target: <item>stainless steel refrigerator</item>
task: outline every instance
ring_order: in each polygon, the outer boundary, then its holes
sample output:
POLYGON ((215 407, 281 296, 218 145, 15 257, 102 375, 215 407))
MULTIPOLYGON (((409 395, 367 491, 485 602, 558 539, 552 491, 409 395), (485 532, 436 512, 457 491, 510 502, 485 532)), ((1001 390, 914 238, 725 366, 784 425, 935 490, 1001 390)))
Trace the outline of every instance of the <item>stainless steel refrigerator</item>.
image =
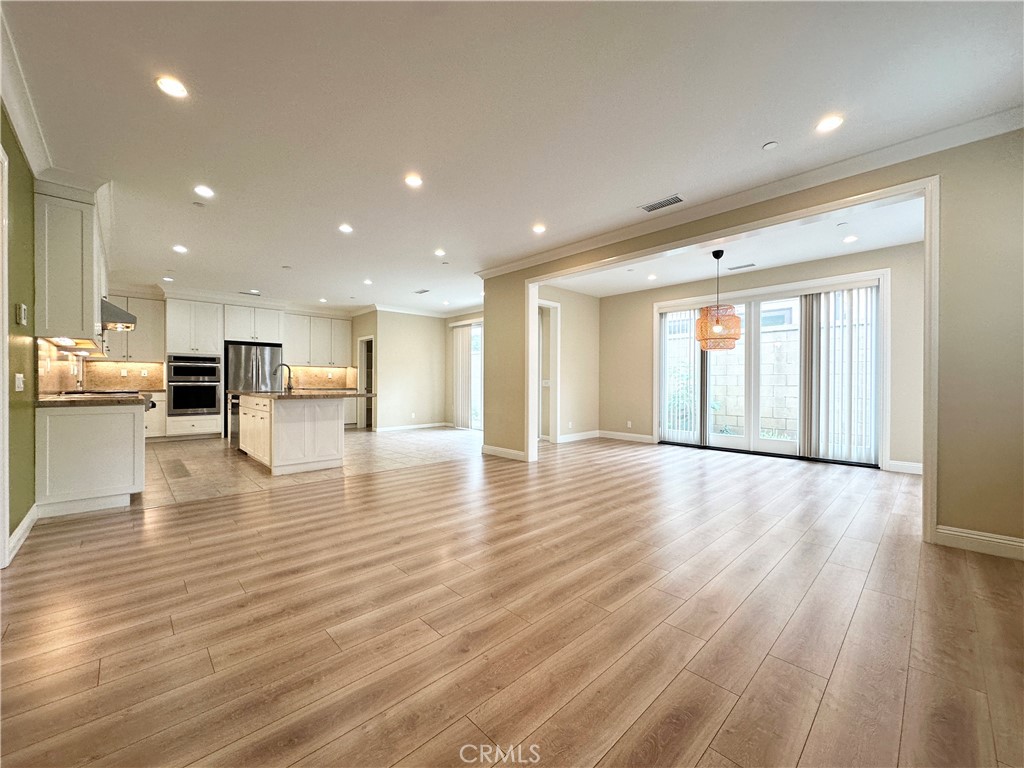
MULTIPOLYGON (((225 370, 225 392, 261 392, 282 390, 282 345, 248 343, 244 342, 227 342, 225 346, 224 366, 225 370)), ((225 432, 228 436, 232 446, 238 447, 239 401, 239 394, 226 394, 225 413, 225 432)))

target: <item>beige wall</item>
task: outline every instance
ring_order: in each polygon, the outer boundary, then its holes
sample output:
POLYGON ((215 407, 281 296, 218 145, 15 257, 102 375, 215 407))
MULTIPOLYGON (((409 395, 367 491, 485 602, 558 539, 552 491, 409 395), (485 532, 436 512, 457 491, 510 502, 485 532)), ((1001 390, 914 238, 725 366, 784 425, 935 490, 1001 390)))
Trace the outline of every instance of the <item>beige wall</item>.
POLYGON ((600 299, 564 289, 541 285, 539 289, 539 299, 559 303, 558 319, 560 330, 558 375, 559 433, 561 439, 568 435, 597 431, 599 427, 599 370, 600 299))
POLYGON ((482 308, 475 311, 456 316, 445 318, 445 361, 444 370, 445 374, 444 389, 444 423, 449 424, 454 423, 454 410, 453 393, 454 389, 453 376, 453 332, 452 325, 484 317, 482 308))
MULTIPOLYGON (((897 461, 922 462, 923 381, 923 307, 924 277, 923 244, 919 243, 846 256, 729 276, 722 279, 722 293, 886 268, 891 268, 892 328, 892 371, 891 458, 897 461)), ((602 298, 600 305, 600 430, 653 435, 655 406, 653 402, 654 352, 654 303, 714 294, 715 281, 709 280, 602 298)))
POLYGON ((486 280, 485 331, 485 444, 515 451, 525 451, 526 279, 674 243, 927 177, 941 177, 939 248, 941 253, 937 315, 938 331, 937 498, 938 524, 1017 537, 1024 535, 1024 439, 1024 400, 1020 396, 1024 372, 1024 152, 1024 132, 1017 131, 947 150, 587 251, 486 280))
POLYGON ((445 423, 445 334, 447 321, 441 318, 383 311, 378 311, 375 345, 375 364, 378 397, 375 424, 376 429, 404 426, 445 423))

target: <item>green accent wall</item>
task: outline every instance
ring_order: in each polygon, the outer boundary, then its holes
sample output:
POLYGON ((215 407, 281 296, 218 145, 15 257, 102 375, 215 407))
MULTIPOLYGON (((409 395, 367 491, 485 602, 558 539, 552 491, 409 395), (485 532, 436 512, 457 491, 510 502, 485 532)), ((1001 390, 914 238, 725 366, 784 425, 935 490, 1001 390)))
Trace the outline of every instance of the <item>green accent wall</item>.
POLYGON ((35 435, 36 353, 34 336, 34 177, 11 125, 5 108, 0 107, 0 142, 9 162, 8 192, 8 256, 9 302, 7 307, 9 328, 9 388, 10 410, 9 440, 10 504, 10 532, 14 531, 28 513, 35 502, 35 435), (19 326, 14 323, 14 306, 20 303, 27 304, 29 326, 19 326), (14 373, 25 373, 26 384, 24 392, 14 392, 14 373))

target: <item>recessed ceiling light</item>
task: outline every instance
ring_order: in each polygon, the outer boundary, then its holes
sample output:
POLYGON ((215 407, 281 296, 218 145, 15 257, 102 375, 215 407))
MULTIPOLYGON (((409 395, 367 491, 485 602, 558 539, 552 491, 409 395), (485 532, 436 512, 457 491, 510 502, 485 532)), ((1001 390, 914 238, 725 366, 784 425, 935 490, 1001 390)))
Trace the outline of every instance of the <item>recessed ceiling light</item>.
POLYGON ((326 303, 327 301, 327 299, 325 298, 320 298, 319 301, 321 303, 326 303))
POLYGON ((260 293, 259 289, 250 289, 248 292, 251 294, 258 294, 260 293))
POLYGON ((448 306, 449 305, 449 301, 446 300, 442 302, 444 306, 448 306))
POLYGON ((169 276, 165 276, 161 279, 166 282, 173 282, 174 278, 169 276))
POLYGON ((184 254, 188 252, 188 248, 179 244, 177 244, 172 247, 172 250, 180 254, 184 254))
POLYGON ((194 192, 199 195, 206 198, 212 198, 215 194, 213 190, 209 187, 201 184, 194 187, 194 192))
POLYGON ((370 279, 366 279, 362 282, 366 285, 372 285, 372 280, 370 279))
POLYGON ((542 223, 535 223, 532 228, 533 232, 537 234, 543 234, 546 230, 546 226, 542 223))
POLYGON ((414 173, 408 173, 405 178, 405 182, 409 187, 414 188, 418 188, 422 186, 423 182, 422 178, 418 174, 414 173))
POLYGON ((653 274, 649 274, 647 278, 647 279, 652 281, 657 279, 657 275, 653 274))
POLYGON ((434 251, 435 256, 442 257, 446 255, 446 253, 442 248, 441 250, 440 248, 434 251))
POLYGON ((849 244, 855 242, 859 239, 857 235, 849 235, 843 238, 843 243, 849 244))
POLYGON ((339 226, 339 230, 344 233, 348 234, 353 232, 353 228, 349 223, 344 223, 339 226))
POLYGON ((762 146, 762 150, 768 151, 776 149, 779 145, 779 142, 775 141, 769 141, 762 146))
POLYGON ((820 133, 827 133, 835 130, 844 122, 844 118, 840 115, 836 114, 831 114, 821 119, 816 127, 816 131, 820 133))
POLYGON ((156 83, 157 87, 166 94, 175 98, 183 98, 187 96, 188 92, 184 85, 177 79, 171 76, 162 76, 157 78, 156 83))

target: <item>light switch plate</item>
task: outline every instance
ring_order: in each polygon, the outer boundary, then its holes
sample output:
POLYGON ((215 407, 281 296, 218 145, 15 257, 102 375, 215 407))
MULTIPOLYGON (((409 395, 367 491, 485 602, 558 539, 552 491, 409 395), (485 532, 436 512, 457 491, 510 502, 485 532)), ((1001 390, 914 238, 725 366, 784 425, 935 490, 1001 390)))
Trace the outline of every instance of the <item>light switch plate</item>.
POLYGON ((15 391, 20 392, 24 391, 25 387, 25 377, 23 373, 15 373, 15 391))
POLYGON ((121 377, 127 377, 128 375, 128 370, 126 369, 120 369, 120 373, 121 377))
POLYGON ((15 309, 15 321, 17 325, 26 326, 28 325, 28 308, 26 304, 22 303, 17 303, 15 309))

